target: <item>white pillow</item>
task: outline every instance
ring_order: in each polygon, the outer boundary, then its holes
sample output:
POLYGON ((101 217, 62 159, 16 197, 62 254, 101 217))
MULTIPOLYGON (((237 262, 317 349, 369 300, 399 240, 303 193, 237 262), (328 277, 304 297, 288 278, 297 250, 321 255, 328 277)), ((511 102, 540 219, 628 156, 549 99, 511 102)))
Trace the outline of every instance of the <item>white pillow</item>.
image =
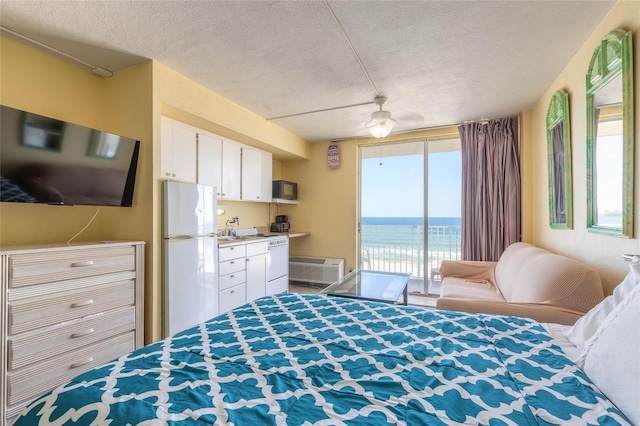
POLYGON ((582 366, 584 372, 593 382, 629 419, 632 423, 640 425, 640 363, 637 359, 640 355, 640 332, 638 328, 640 321, 640 286, 636 286, 632 291, 611 313, 592 338, 587 343, 577 363, 582 366))
POLYGON ((573 326, 565 329, 564 333, 571 342, 576 346, 579 351, 582 351, 586 342, 592 337, 609 314, 637 285, 640 281, 640 257, 635 256, 629 266, 630 271, 625 278, 614 290, 613 295, 608 296, 601 302, 577 320, 573 326))

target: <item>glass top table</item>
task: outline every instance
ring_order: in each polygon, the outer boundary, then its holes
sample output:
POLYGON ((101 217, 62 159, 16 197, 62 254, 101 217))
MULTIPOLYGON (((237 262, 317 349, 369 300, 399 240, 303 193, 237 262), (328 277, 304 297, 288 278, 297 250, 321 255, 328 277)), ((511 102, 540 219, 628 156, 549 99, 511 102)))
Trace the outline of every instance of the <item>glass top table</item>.
POLYGON ((390 303, 397 303, 401 293, 403 296, 403 304, 407 305, 408 300, 407 287, 409 279, 409 274, 361 270, 356 269, 338 281, 330 285, 321 291, 321 293, 336 296, 355 298, 390 303))

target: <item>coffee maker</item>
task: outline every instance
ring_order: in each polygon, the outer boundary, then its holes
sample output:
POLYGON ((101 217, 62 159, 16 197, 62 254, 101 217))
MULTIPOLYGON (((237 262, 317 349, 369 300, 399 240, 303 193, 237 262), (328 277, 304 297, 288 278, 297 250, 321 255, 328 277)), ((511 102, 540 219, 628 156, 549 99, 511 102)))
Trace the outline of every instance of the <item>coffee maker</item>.
POLYGON ((277 215, 276 218, 276 222, 271 224, 270 228, 271 232, 288 232, 290 228, 290 224, 288 220, 288 215, 277 215))

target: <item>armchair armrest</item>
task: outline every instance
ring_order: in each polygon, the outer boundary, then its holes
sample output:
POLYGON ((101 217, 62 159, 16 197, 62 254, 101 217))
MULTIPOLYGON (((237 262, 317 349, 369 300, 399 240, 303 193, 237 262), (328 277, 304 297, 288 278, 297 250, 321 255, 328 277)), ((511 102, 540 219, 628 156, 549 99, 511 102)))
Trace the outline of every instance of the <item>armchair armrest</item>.
POLYGON ((443 279, 448 276, 456 277, 459 278, 483 280, 494 282, 494 272, 497 262, 483 261, 460 261, 442 260, 440 268, 440 277, 443 279))
POLYGON ((554 323, 569 325, 573 325, 578 318, 585 313, 561 307, 551 305, 535 303, 516 303, 456 298, 439 298, 436 302, 436 308, 440 309, 473 313, 480 313, 524 317, 533 319, 539 322, 554 323))

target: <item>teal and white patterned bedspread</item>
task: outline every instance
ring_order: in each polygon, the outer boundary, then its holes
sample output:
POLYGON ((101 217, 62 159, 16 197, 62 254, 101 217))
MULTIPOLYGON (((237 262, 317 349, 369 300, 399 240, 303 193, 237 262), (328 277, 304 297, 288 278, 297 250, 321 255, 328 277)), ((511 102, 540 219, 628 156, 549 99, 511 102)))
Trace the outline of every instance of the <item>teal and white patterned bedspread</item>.
POLYGON ((20 426, 77 424, 88 425, 164 424, 269 425, 417 425, 466 424, 519 425, 550 424, 629 424, 625 418, 563 353, 539 323, 521 318, 465 314, 314 295, 283 294, 261 299, 178 334, 135 351, 75 379, 34 401, 16 422, 20 426))

